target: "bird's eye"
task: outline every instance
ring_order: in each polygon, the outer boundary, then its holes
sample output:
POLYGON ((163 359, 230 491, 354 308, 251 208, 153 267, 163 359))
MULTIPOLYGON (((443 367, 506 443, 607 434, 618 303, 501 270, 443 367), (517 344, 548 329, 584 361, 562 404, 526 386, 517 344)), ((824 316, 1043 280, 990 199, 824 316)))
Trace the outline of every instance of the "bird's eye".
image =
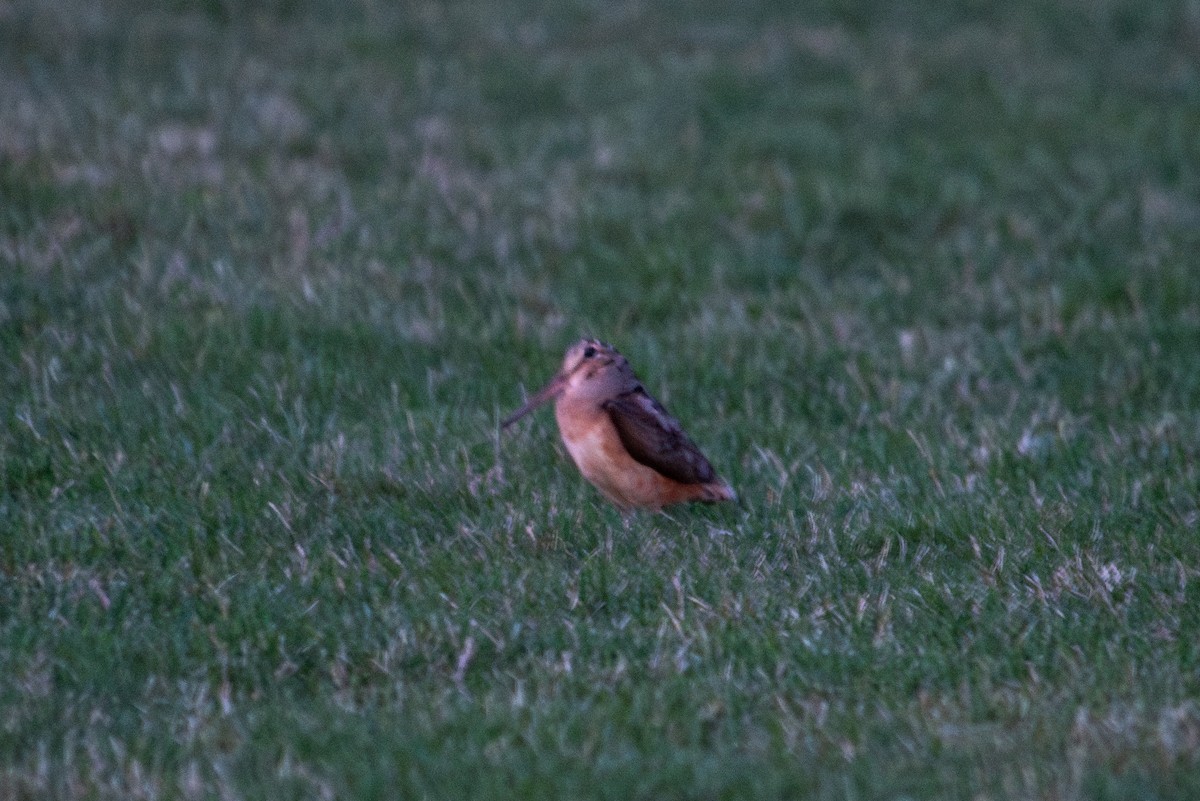
POLYGON ((584 358, 592 358, 596 353, 596 349, 592 346, 588 345, 585 349, 583 353, 584 358))

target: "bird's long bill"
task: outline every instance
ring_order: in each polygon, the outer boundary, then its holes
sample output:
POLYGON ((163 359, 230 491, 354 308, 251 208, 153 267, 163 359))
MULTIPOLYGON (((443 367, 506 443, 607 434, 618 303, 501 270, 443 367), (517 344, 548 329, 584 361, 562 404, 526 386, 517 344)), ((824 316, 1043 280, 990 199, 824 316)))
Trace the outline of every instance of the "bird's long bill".
POLYGON ((557 397, 562 391, 566 384, 567 377, 561 373, 553 378, 541 389, 536 393, 519 409, 510 415, 501 422, 501 429, 506 428, 519 420, 543 404, 557 397))

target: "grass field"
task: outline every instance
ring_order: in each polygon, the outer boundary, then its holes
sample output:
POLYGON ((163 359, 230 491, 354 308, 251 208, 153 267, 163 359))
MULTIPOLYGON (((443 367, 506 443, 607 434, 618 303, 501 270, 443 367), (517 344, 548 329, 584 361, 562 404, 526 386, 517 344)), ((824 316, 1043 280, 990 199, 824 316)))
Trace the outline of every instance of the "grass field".
POLYGON ((0 14, 0 799, 1197 799, 1200 783, 1200 6, 1123 0, 980 2, 440 2, 9 0, 0 14), (565 345, 585 333, 616 343, 743 497, 742 506, 692 507, 624 519, 574 472, 547 411, 500 437, 496 422, 555 370, 565 345))

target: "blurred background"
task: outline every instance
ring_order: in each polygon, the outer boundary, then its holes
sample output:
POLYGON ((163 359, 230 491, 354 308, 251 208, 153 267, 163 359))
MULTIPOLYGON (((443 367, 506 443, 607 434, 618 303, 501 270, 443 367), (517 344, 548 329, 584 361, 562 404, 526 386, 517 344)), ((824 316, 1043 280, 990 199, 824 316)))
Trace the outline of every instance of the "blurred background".
POLYGON ((1200 5, 1190 0, 683 2, 497 2, 0 0, 0 674, 0 797, 505 797, 838 797, 1113 798, 1194 796, 1200 733, 1195 545, 1200 454, 1200 5), (501 440, 495 422, 554 371, 565 345, 584 333, 614 342, 738 490, 744 507, 621 520, 571 470, 546 413, 501 440))

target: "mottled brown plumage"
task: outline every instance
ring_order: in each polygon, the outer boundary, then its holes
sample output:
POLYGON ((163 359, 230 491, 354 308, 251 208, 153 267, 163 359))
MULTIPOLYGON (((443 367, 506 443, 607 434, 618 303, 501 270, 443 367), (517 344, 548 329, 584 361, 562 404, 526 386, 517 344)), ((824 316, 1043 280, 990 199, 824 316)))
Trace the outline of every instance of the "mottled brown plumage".
POLYGON ((622 508, 658 509, 670 504, 688 501, 716 502, 736 499, 733 489, 718 476, 706 458, 684 432, 678 422, 645 390, 626 359, 611 346, 598 340, 584 339, 568 348, 559 372, 520 409, 501 422, 505 428, 546 402, 554 399, 556 420, 565 445, 582 474, 610 500, 622 508))

